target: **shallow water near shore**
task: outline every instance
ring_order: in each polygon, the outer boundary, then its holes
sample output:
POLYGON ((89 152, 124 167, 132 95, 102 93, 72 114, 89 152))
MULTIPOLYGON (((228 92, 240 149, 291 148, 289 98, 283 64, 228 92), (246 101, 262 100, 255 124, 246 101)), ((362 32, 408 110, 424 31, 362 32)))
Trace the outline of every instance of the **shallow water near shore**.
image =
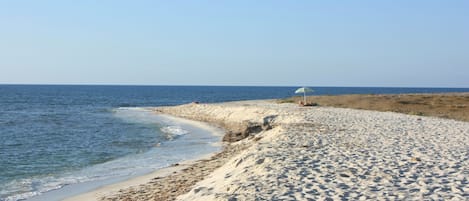
MULTIPOLYGON (((14 183, 8 183, 5 189, 16 186, 21 185, 25 190, 29 189, 37 191, 7 197, 6 200, 14 200, 27 198, 33 196, 31 200, 59 200, 72 195, 88 191, 97 187, 124 180, 129 178, 148 173, 157 169, 165 167, 183 160, 187 160, 219 150, 221 146, 218 146, 222 132, 220 131, 215 135, 210 131, 186 122, 182 122, 178 120, 155 114, 143 108, 119 108, 113 111, 115 117, 123 119, 125 122, 138 124, 145 127, 153 128, 154 137, 164 139, 151 144, 145 151, 143 148, 131 154, 101 163, 70 171, 61 172, 44 176, 39 176, 28 179, 23 179, 20 184, 14 183)), ((139 146, 131 142, 127 142, 128 146, 139 146)), ((87 156, 80 156, 83 158, 87 156)))
MULTIPOLYGON (((0 200, 17 200, 29 198, 58 189, 63 189, 87 182, 103 184, 145 173, 179 161, 193 158, 218 149, 211 144, 218 141, 219 137, 201 133, 197 135, 197 127, 183 126, 177 122, 165 119, 145 110, 145 106, 177 105, 194 101, 207 102, 217 102, 252 99, 282 98, 292 96, 295 88, 291 87, 209 87, 93 86, 48 86, 0 85, 0 200)), ((317 88, 315 94, 366 93, 383 93, 450 92, 469 91, 468 89, 411 89, 375 88, 317 88)))
POLYGON ((38 200, 60 200, 95 189, 99 187, 126 180, 130 178, 146 174, 161 168, 166 167, 181 161, 193 159, 220 150, 220 139, 223 133, 223 129, 215 128, 208 129, 204 123, 190 121, 156 114, 143 108, 121 108, 117 109, 127 111, 121 116, 132 117, 131 121, 136 121, 141 118, 142 122, 157 124, 163 134, 169 140, 163 143, 158 143, 152 148, 145 152, 127 156, 101 164, 93 166, 70 174, 81 178, 92 177, 87 181, 74 183, 64 186, 60 189, 47 192, 38 196, 33 197, 27 200, 33 201, 38 200))

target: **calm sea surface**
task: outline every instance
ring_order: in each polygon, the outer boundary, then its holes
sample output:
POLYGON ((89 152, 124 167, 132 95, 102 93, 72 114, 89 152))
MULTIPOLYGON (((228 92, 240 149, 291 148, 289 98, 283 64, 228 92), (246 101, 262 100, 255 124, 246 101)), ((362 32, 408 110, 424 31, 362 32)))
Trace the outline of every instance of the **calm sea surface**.
MULTIPOLYGON (((181 126, 174 122, 167 121, 147 111, 142 107, 174 105, 189 103, 193 101, 208 102, 217 102, 254 99, 284 98, 294 95, 295 87, 214 87, 154 86, 92 86, 0 85, 0 200, 18 200, 32 197, 68 185, 131 175, 144 171, 154 170, 182 160, 188 159, 218 150, 209 144, 216 139, 201 135, 195 135, 196 131, 181 126)), ((313 87, 316 95, 329 94, 374 94, 399 93, 469 92, 469 89, 427 88, 353 88, 331 87, 313 87)))

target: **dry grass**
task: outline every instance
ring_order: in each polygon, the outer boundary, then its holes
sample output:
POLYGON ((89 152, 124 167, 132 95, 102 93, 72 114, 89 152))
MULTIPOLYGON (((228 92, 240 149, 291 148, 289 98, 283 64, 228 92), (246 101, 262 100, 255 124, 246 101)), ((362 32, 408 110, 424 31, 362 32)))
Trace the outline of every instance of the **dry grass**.
MULTIPOLYGON (((463 121, 469 121, 469 93, 449 93, 445 94, 411 94, 389 95, 349 95, 327 96, 309 96, 306 102, 313 102, 323 106, 372 110, 381 111, 389 111, 414 115, 431 116, 453 119, 463 121)), ((302 99, 302 97, 293 97, 291 98, 278 100, 278 103, 284 103, 288 102, 292 103, 296 103, 302 99)))

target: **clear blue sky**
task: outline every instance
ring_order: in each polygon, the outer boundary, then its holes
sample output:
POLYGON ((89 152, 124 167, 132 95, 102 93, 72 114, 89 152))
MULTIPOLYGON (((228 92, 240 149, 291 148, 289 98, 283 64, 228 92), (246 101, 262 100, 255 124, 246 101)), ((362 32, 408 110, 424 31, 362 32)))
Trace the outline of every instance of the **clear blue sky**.
POLYGON ((316 1, 255 1, 251 0, 215 1, 172 1, 64 0, 51 1, 45 0, 0 0, 0 83, 67 84, 134 84, 157 85, 250 85, 311 86, 378 86, 401 87, 469 87, 469 1, 437 0, 424 0, 316 1))

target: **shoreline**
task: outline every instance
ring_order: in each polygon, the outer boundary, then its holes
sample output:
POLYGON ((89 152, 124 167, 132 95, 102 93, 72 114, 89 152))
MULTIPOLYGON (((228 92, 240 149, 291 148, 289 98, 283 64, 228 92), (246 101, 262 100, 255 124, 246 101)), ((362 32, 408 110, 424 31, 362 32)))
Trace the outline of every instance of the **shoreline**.
MULTIPOLYGON (((202 180, 212 172, 223 165, 234 156, 251 146, 250 142, 233 142, 225 143, 220 139, 219 143, 223 144, 222 150, 218 152, 202 156, 195 159, 185 160, 173 165, 155 171, 150 173, 108 185, 64 199, 64 201, 78 201, 85 200, 89 201, 108 200, 146 200, 150 199, 157 200, 172 200, 181 195, 189 192, 196 183, 202 180), (152 186, 151 195, 142 191, 147 185, 152 186), (157 183, 164 184, 157 187, 153 186, 157 183), (155 190, 160 192, 160 194, 155 194, 155 190), (176 184, 177 190, 173 189, 176 184), (138 194, 138 198, 133 196, 138 194)), ((173 107, 158 107, 145 109, 151 109, 157 114, 172 119, 176 119, 180 122, 192 123, 197 122, 197 127, 210 131, 215 135, 219 135, 221 127, 225 133, 224 138, 233 132, 240 132, 249 127, 245 122, 239 123, 227 122, 220 120, 209 120, 203 116, 186 116, 182 115, 178 112, 172 112, 169 110, 161 111, 160 109, 173 107)), ((240 137, 237 141, 246 137, 240 137)))
MULTIPOLYGON (((115 191, 109 191, 105 188, 102 193, 97 194, 95 193, 93 198, 100 198, 96 200, 159 200, 174 200, 179 196, 189 192, 195 184, 201 181, 235 155, 247 147, 237 146, 234 147, 228 146, 224 150, 209 157, 196 160, 182 162, 176 166, 172 166, 165 173, 167 174, 159 174, 159 170, 155 172, 155 175, 146 175, 145 177, 151 180, 145 183, 139 183, 139 185, 130 186, 125 183, 120 183, 123 185, 118 185, 119 189, 112 189, 115 191), (97 195, 105 195, 103 196, 95 196, 97 195)), ((82 198, 69 201, 77 201, 82 200, 87 197, 82 198)))
MULTIPOLYGON (((121 187, 118 191, 111 192, 106 189, 99 194, 108 194, 104 196, 100 196, 99 200, 173 200, 179 196, 189 192, 195 184, 201 181, 214 171, 219 168, 232 158, 248 148, 252 144, 244 142, 231 142, 226 143, 226 140, 220 141, 223 145, 222 150, 209 156, 199 159, 181 162, 183 165, 177 164, 174 169, 169 169, 168 174, 162 175, 158 175, 159 170, 155 172, 155 176, 151 175, 147 175, 146 179, 152 177, 151 181, 137 186, 130 186, 125 183, 117 186, 121 187)), ((160 109, 173 107, 157 107, 152 109, 155 113, 160 114, 167 115, 189 121, 203 122, 210 128, 223 128, 225 132, 224 139, 231 132, 236 132, 247 127, 243 124, 237 124, 231 125, 227 124, 222 121, 208 120, 202 116, 195 115, 190 117, 181 115, 179 112, 174 113, 168 110, 162 112, 160 109)), ((67 201, 79 201, 79 199, 67 201)))
POLYGON ((129 179, 100 187, 91 191, 80 194, 64 199, 64 201, 84 201, 82 200, 91 201, 98 201, 103 197, 118 193, 123 189, 132 188, 137 187, 144 184, 152 182, 153 179, 158 178, 166 177, 170 175, 181 171, 185 168, 190 167, 198 161, 202 160, 206 160, 216 155, 214 154, 209 154, 190 160, 185 160, 173 165, 159 169, 147 174, 129 178, 129 179))
POLYGON ((164 177, 159 177, 139 187, 122 189, 114 194, 101 199, 106 200, 225 200, 235 198, 243 200, 259 199, 317 199, 327 197, 335 199, 376 199, 387 197, 398 199, 459 199, 469 196, 469 191, 466 172, 469 165, 469 159, 463 157, 468 154, 469 140, 469 123, 432 117, 363 110, 325 107, 298 107, 295 103, 279 104, 272 100, 255 100, 208 104, 190 104, 177 106, 152 108, 155 112, 173 115, 183 118, 206 122, 223 127, 228 131, 223 140, 228 141, 233 140, 219 154, 183 167, 180 171, 164 177), (163 190, 171 191, 175 189, 183 188, 165 195, 163 190), (193 180, 183 184, 188 178, 193 180), (194 173, 196 178, 191 178, 194 173), (210 164, 215 161, 216 165, 210 164))
MULTIPOLYGON (((169 107, 157 107, 155 111, 186 118, 218 124, 226 128, 229 135, 237 136, 247 133, 246 138, 230 144, 245 145, 244 149, 234 155, 200 181, 190 188, 188 193, 183 192, 174 198, 156 200, 228 200, 232 199, 245 200, 299 200, 327 198, 356 200, 389 198, 396 199, 463 199, 468 196, 469 189, 466 176, 469 159, 464 157, 469 153, 469 123, 465 122, 438 118, 387 112, 325 107, 298 107, 295 103, 279 104, 272 101, 259 100, 209 104, 191 104, 169 107)), ((122 192, 107 199, 120 198, 131 200, 151 200, 159 195, 151 190, 159 188, 149 184, 143 188, 122 192)), ((157 185, 172 185, 163 180, 157 185)), ((190 176, 193 171, 185 175, 190 176)))
MULTIPOLYGON (((203 140, 204 146, 209 146, 214 148, 205 148, 201 150, 199 155, 171 163, 163 167, 153 170, 137 173, 130 175, 116 177, 103 180, 92 181, 67 185, 55 190, 45 192, 45 193, 26 199, 31 201, 40 200, 99 200, 100 197, 109 193, 114 193, 123 188, 133 186, 137 186, 151 181, 152 178, 166 176, 183 168, 199 160, 204 160, 209 158, 221 151, 222 146, 221 142, 221 137, 224 133, 224 130, 218 127, 215 127, 203 122, 199 122, 164 114, 157 114, 157 120, 164 125, 175 125, 180 126, 184 129, 190 131, 191 136, 183 136, 194 143, 199 143, 200 140, 203 140), (211 149, 215 151, 211 153, 204 153, 211 149), (202 137, 199 141, 198 137, 202 137), (209 136, 214 136, 212 137, 206 138, 209 136)), ((199 152, 198 150, 196 153, 184 154, 180 154, 188 156, 193 155, 199 152)))

